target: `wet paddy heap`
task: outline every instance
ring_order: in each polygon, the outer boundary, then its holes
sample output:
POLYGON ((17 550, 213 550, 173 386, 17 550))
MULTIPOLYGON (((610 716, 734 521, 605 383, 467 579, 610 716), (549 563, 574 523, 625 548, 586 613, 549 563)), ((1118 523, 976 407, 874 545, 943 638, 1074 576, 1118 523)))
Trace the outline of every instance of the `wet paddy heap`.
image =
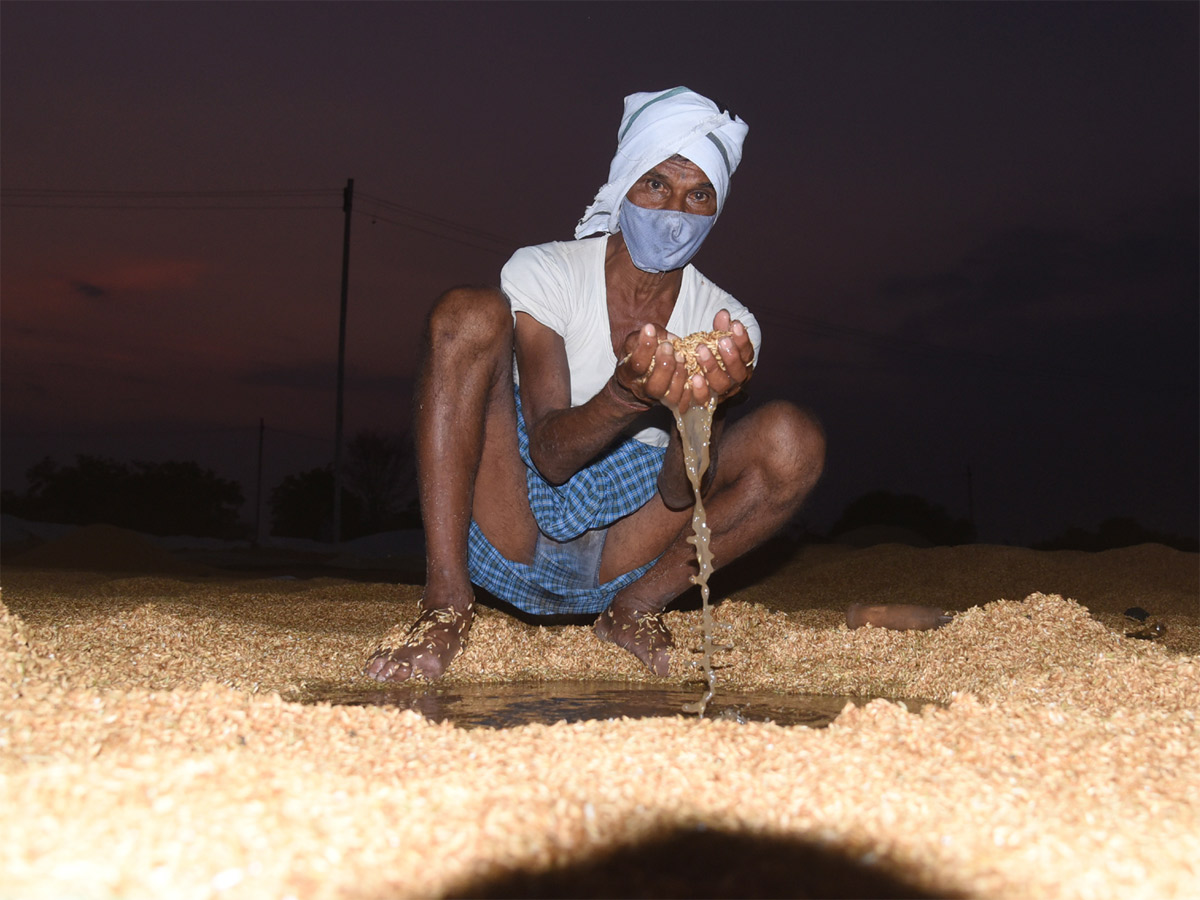
POLYGON ((694 698, 701 682, 699 609, 667 615, 680 647, 667 678, 655 679, 584 626, 536 627, 485 608, 451 677, 424 696, 477 698, 480 717, 525 706, 555 723, 455 725, 368 695, 379 688, 356 677, 378 635, 414 612, 419 588, 323 579, 281 582, 182 574, 87 573, 5 566, 0 625, 0 872, 0 897, 369 898, 460 896, 854 896, 1190 898, 1200 880, 1200 625, 1196 556, 1153 546, 1099 554, 1044 554, 990 547, 919 550, 893 546, 859 550, 815 547, 756 580, 714 588, 716 633, 735 649, 715 655, 718 689, 708 715, 633 715, 635 694, 659 704, 694 698), (822 728, 720 716, 725 700, 802 695, 929 698, 936 706, 859 700, 822 728), (953 623, 930 633, 845 628, 844 607, 860 600, 929 603, 958 611, 953 623), (625 709, 618 717, 584 708, 611 690, 625 709), (580 689, 556 710, 564 682, 580 689), (532 684, 551 698, 521 695, 532 684))

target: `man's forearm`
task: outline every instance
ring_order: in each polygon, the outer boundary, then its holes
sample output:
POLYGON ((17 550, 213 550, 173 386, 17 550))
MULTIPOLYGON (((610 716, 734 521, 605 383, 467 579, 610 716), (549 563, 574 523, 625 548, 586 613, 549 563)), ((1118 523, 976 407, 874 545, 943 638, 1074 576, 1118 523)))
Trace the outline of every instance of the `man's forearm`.
POLYGON ((534 425, 527 424, 530 443, 530 455, 539 473, 551 484, 562 484, 585 466, 618 437, 628 425, 648 408, 636 402, 636 398, 620 396, 620 390, 608 385, 583 405, 550 412, 534 425))

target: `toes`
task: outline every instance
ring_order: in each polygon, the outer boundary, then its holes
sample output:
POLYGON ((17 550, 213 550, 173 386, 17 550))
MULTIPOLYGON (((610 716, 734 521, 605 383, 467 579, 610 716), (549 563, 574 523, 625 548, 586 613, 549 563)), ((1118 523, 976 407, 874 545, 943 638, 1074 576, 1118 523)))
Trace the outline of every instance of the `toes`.
POLYGON ((408 680, 412 673, 412 666, 408 660, 394 658, 385 652, 381 652, 370 660, 363 673, 368 677, 378 682, 402 682, 408 680))
POLYGON ((646 661, 648 667, 656 676, 666 677, 669 673, 670 654, 665 648, 660 648, 651 653, 650 660, 646 661))
POLYGON ((363 672, 366 677, 382 682, 402 682, 414 678, 433 681, 441 677, 448 666, 464 647, 471 624, 471 611, 469 606, 465 612, 447 608, 424 609, 398 645, 391 636, 384 639, 392 645, 380 647, 369 660, 363 672))
POLYGON ((601 639, 605 641, 616 643, 611 636, 614 626, 614 620, 611 613, 607 611, 600 615, 593 625, 593 632, 601 639))
POLYGON ((399 683, 414 679, 436 680, 443 674, 444 666, 435 654, 418 652, 411 659, 398 656, 406 647, 388 653, 381 653, 373 658, 364 669, 365 676, 379 682, 399 683))
POLYGON ((653 675, 665 677, 669 674, 670 653, 667 648, 659 647, 652 648, 632 645, 625 648, 635 656, 653 675))
POLYGON ((433 653, 419 653, 414 658, 411 665, 412 676, 432 681, 441 677, 445 668, 441 660, 433 653))
POLYGON ((655 675, 664 676, 669 674, 670 649, 674 646, 673 638, 658 615, 642 615, 635 618, 618 620, 611 609, 601 615, 593 627, 594 633, 601 639, 612 643, 633 655, 655 675))

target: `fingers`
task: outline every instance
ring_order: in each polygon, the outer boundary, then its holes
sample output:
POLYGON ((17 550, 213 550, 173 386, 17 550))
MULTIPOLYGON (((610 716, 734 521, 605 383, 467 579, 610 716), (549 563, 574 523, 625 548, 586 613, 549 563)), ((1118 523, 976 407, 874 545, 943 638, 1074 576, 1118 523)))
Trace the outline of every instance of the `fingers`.
POLYGON ((656 347, 651 367, 642 380, 641 389, 647 400, 669 402, 668 398, 673 394, 679 395, 683 388, 684 368, 671 343, 664 341, 656 347))
POLYGON ((701 370, 703 384, 698 384, 694 378, 693 393, 698 404, 707 403, 710 396, 715 395, 719 401, 735 394, 750 377, 751 369, 745 363, 734 338, 725 337, 718 340, 717 351, 720 355, 720 361, 704 344, 697 349, 697 361, 701 370))
POLYGON ((670 406, 677 406, 684 393, 686 374, 682 356, 676 353, 670 341, 670 332, 647 323, 637 332, 631 333, 625 340, 626 356, 618 364, 616 376, 619 383, 638 399, 649 404, 662 402, 670 406))
POLYGON ((625 353, 617 368, 617 381, 638 399, 647 403, 661 402, 682 412, 692 405, 705 405, 714 396, 720 401, 737 393, 749 379, 753 371, 754 349, 746 328, 740 321, 732 319, 728 310, 722 309, 713 317, 714 330, 731 333, 718 342, 717 351, 721 361, 704 345, 696 350, 701 372, 688 378, 683 356, 674 351, 670 341, 674 336, 667 330, 648 323, 627 337, 624 345, 625 353))
POLYGON ((733 320, 727 309, 722 309, 714 317, 714 330, 731 332, 731 336, 722 338, 717 345, 722 365, 717 365, 706 347, 699 348, 697 356, 705 372, 709 385, 721 399, 736 394, 749 379, 753 371, 754 349, 746 328, 739 320, 733 320))
POLYGON ((694 383, 689 385, 686 360, 682 353, 676 352, 671 343, 665 341, 658 346, 650 369, 634 390, 649 403, 660 402, 669 408, 685 411, 691 404, 707 402, 708 390, 703 375, 696 375, 690 380, 694 383), (704 396, 698 400, 693 396, 693 388, 701 390, 704 396))
MULTIPOLYGON (((743 324, 738 320, 733 319, 727 309, 722 309, 714 316, 713 325, 713 331, 733 332, 732 343, 742 364, 748 368, 752 365, 754 353, 753 345, 743 324)), ((728 361, 723 353, 722 358, 728 361)))
POLYGON ((653 324, 648 323, 636 332, 632 332, 626 337, 623 347, 624 355, 618 362, 614 376, 619 385, 634 395, 637 399, 647 402, 652 402, 640 388, 647 378, 653 373, 655 354, 659 346, 659 340, 657 330, 653 324))
POLYGON ((740 321, 735 320, 729 330, 732 332, 733 337, 730 339, 742 364, 747 368, 752 367, 754 358, 754 348, 746 329, 740 321))
POLYGON ((637 333, 632 333, 626 338, 625 345, 626 355, 621 366, 627 366, 634 380, 641 379, 649 372, 659 341, 655 325, 647 323, 637 333))
POLYGON ((672 409, 679 409, 682 413, 691 401, 688 389, 688 367, 682 353, 674 353, 672 349, 673 366, 671 372, 671 380, 661 398, 662 405, 672 409))

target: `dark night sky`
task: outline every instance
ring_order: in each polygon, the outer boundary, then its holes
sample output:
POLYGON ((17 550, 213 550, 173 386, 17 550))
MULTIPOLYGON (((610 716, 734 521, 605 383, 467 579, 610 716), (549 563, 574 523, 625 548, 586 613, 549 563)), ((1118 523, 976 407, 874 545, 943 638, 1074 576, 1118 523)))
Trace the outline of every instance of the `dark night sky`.
POLYGON ((404 430, 422 321, 435 295, 456 282, 495 282, 506 255, 519 245, 566 238, 607 173, 624 94, 685 84, 726 104, 751 125, 729 204, 696 264, 758 314, 765 337, 755 396, 787 396, 813 409, 829 430, 828 472, 806 511, 808 525, 826 528, 850 499, 875 488, 919 494, 965 517, 969 465, 981 539, 1020 544, 1124 514, 1158 530, 1197 534, 1200 431, 1198 253, 1198 4, 1186 3, 600 4, 45 4, 7 1, 1 9, 3 486, 22 490, 24 469, 48 452, 64 463, 81 451, 128 459, 192 458, 253 489, 259 417, 267 419, 267 484, 331 459, 342 221, 340 188, 355 178, 347 357, 346 432, 367 426, 404 430))

